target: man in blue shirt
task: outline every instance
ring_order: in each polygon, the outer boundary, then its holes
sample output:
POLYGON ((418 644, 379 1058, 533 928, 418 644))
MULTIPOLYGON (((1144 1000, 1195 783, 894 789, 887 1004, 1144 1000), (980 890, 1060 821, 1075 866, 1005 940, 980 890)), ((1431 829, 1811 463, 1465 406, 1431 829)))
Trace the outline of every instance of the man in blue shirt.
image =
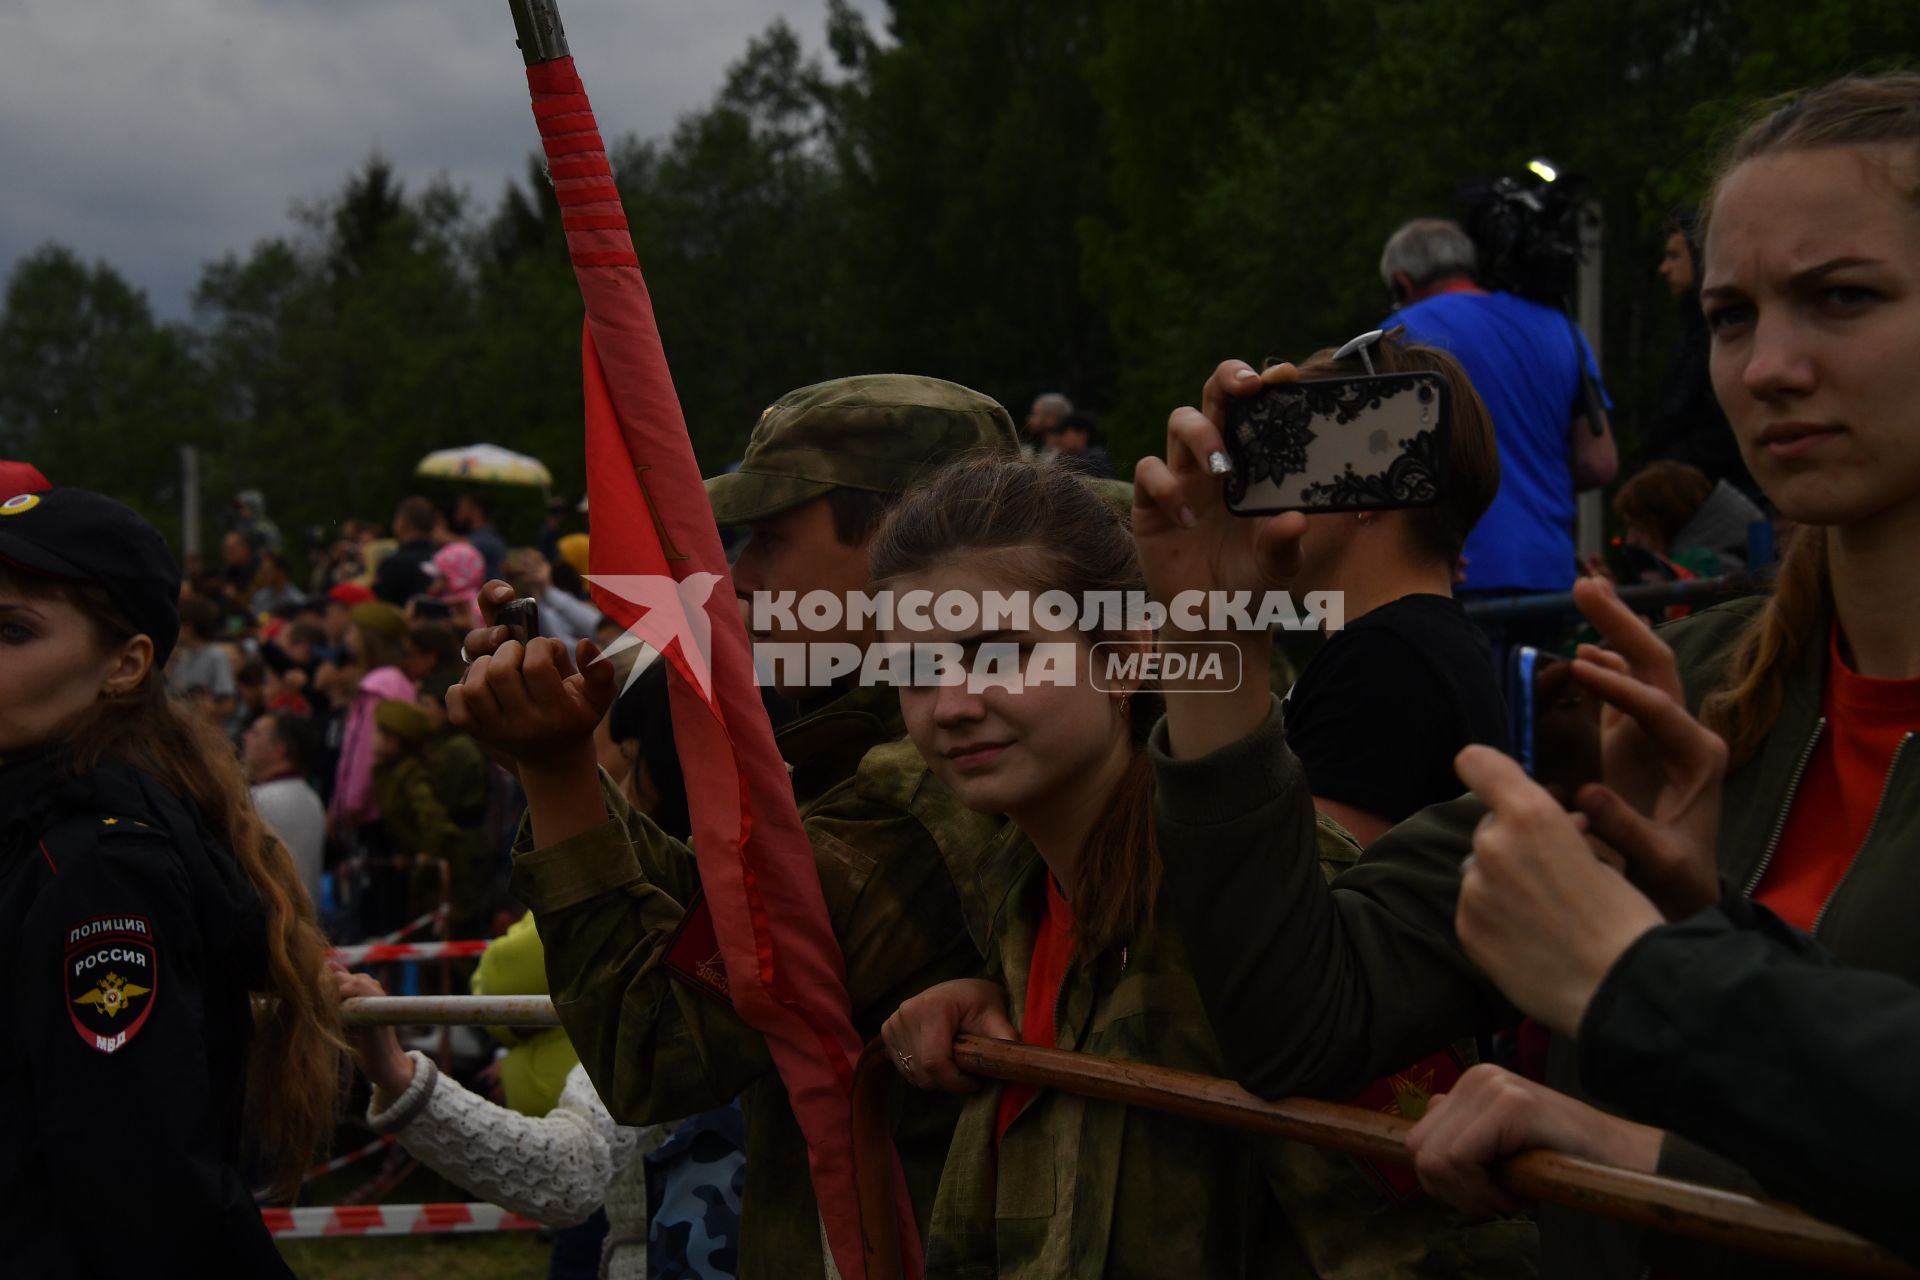
POLYGON ((1604 413, 1595 433, 1581 406, 1581 370, 1599 375, 1588 342, 1561 312, 1506 292, 1488 292, 1474 282, 1475 250, 1465 232, 1451 220, 1419 219, 1405 224, 1388 239, 1379 272, 1401 308, 1386 324, 1405 326, 1409 340, 1445 350, 1459 361, 1485 403, 1494 426, 1500 462, 1500 485, 1493 502, 1466 540, 1461 594, 1566 591, 1576 577, 1575 492, 1608 484, 1618 469, 1617 453, 1604 413))

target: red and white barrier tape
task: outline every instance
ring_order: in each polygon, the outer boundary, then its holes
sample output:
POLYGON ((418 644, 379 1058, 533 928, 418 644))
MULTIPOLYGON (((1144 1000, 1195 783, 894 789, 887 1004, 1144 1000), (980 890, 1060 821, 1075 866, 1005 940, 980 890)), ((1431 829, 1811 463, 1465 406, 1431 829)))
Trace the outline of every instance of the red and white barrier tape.
POLYGON ((305 1177, 309 1180, 322 1177, 345 1168, 360 1160, 384 1150, 397 1142, 397 1136, 389 1134, 378 1138, 360 1149, 335 1158, 313 1168, 305 1177))
POLYGON ((411 943, 380 942, 333 948, 329 953, 330 958, 341 964, 349 966, 408 961, 421 961, 445 958, 469 958, 478 956, 487 948, 488 940, 455 940, 457 941, 411 943))
POLYGON ((471 1233, 541 1230, 542 1223, 494 1205, 479 1203, 450 1203, 446 1204, 326 1206, 262 1209, 262 1218, 275 1240, 359 1236, 471 1233))
POLYGON ((446 914, 446 907, 442 906, 431 911, 380 938, 373 940, 378 944, 388 944, 397 943, 409 935, 434 924, 446 914))

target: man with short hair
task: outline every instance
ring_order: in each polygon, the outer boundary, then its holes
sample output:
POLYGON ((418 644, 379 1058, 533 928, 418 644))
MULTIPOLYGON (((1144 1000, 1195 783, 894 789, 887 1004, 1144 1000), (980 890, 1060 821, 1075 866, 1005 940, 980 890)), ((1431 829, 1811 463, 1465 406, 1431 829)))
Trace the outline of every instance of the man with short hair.
MULTIPOLYGON (((693 852, 628 807, 615 782, 601 774, 602 822, 581 813, 581 833, 535 849, 524 836, 515 851, 512 889, 535 913, 562 1022, 611 1114, 624 1124, 671 1121, 740 1099, 746 1112, 748 1165, 738 1274, 742 1280, 822 1275, 820 1228, 804 1139, 763 1037, 739 1019, 711 978, 711 923, 701 946, 700 880, 693 852)), ((977 899, 975 870, 1003 824, 965 809, 929 772, 905 734, 896 692, 889 686, 811 688, 791 672, 780 692, 799 701, 799 714, 776 733, 843 955, 853 1023, 869 1039, 901 1001, 941 981, 978 973, 989 907, 977 899)), ((800 387, 764 411, 738 470, 706 481, 716 521, 752 531, 733 568, 736 592, 797 599, 814 590, 844 595, 868 588, 867 544, 898 494, 945 463, 980 450, 1013 455, 1018 443, 1010 416, 989 398, 947 381, 909 375, 869 375, 800 387)), ((953 1100, 914 1092, 895 1130, 909 1189, 924 1229, 957 1112, 953 1100)), ((830 630, 799 630, 799 621, 761 617, 755 640, 868 645, 872 628, 845 623, 830 630)), ((518 757, 528 793, 578 784, 571 767, 556 782, 550 750, 518 757)), ((470 633, 468 654, 491 650, 491 632, 470 633)), ((485 601, 497 608, 505 591, 491 583, 485 601)), ((513 755, 512 742, 488 743, 513 755)))
POLYGON ((1031 404, 1025 423, 1026 429, 1032 439, 1043 444, 1046 433, 1069 416, 1074 413, 1074 406, 1068 397, 1058 392, 1047 392, 1037 396, 1031 404))
POLYGON ((189 701, 214 724, 222 726, 235 711, 238 693, 232 662, 225 650, 218 644, 222 615, 220 603, 201 595, 187 595, 179 604, 181 624, 178 642, 164 672, 169 693, 189 701))
POLYGON ((452 518, 452 528, 482 555, 485 579, 500 577, 508 548, 498 532, 493 527, 489 500, 484 495, 468 491, 459 497, 452 518))
POLYGON ((292 584, 290 566, 285 556, 277 552, 267 551, 261 553, 248 602, 249 611, 259 617, 272 615, 284 609, 289 609, 303 602, 305 596, 292 584))
POLYGON ((246 538, 250 546, 258 552, 277 553, 282 550, 282 535, 276 524, 267 515, 264 496, 259 489, 246 489, 239 492, 233 500, 233 524, 246 538))
POLYGON ((403 654, 399 665, 408 678, 417 684, 437 670, 458 671, 460 663, 458 658, 461 632, 450 622, 432 620, 410 624, 404 642, 403 654))
POLYGON ((313 729, 304 717, 289 711, 275 711, 256 718, 242 737, 242 757, 249 776, 254 805, 263 822, 286 846, 317 910, 321 897, 326 821, 325 806, 307 778, 317 746, 313 729))
POLYGON ((1682 212, 1669 219, 1665 246, 1657 270, 1674 298, 1679 320, 1679 336, 1670 359, 1663 388, 1645 422, 1639 455, 1627 469, 1632 472, 1659 460, 1672 460, 1698 468, 1712 481, 1723 481, 1750 497, 1761 496, 1740 453, 1738 443, 1713 390, 1709 370, 1711 337, 1701 305, 1699 259, 1692 216, 1682 212))
POLYGON ((1577 571, 1574 541, 1575 493, 1609 483, 1618 468, 1617 452, 1605 418, 1590 424, 1581 405, 1583 372, 1599 377, 1589 344, 1563 313, 1505 291, 1489 291, 1475 282, 1476 256, 1471 240, 1455 221, 1429 218, 1407 222, 1387 240, 1378 268, 1399 309, 1385 324, 1405 326, 1408 340, 1444 349, 1461 363, 1490 413, 1499 454, 1500 489, 1465 544, 1461 597, 1489 593, 1551 592, 1569 590, 1577 571))
POLYGON ((1091 415, 1077 412, 1070 414, 1048 428, 1041 438, 1044 446, 1050 449, 1069 465, 1092 478, 1109 480, 1116 475, 1106 447, 1094 442, 1095 424, 1091 415))
POLYGON ((397 508, 393 521, 394 537, 399 545, 378 565, 371 590, 376 597, 398 607, 404 607, 412 597, 430 592, 435 578, 428 566, 437 548, 433 535, 441 522, 440 514, 427 498, 415 496, 406 499, 397 508))

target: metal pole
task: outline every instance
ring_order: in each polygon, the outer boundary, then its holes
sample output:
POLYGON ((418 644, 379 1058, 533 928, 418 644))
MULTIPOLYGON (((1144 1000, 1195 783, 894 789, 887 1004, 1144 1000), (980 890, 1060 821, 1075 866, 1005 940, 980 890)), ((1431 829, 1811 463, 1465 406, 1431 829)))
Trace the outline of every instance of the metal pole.
POLYGON ((197 448, 191 444, 181 444, 180 449, 181 491, 181 550, 183 559, 198 561, 202 551, 201 533, 199 517, 200 503, 200 474, 197 448))
MULTIPOLYGON (((1577 308, 1579 323, 1594 353, 1596 366, 1604 370, 1603 343, 1603 215, 1599 201, 1587 201, 1578 213, 1578 223, 1582 252, 1577 289, 1577 308)), ((1578 494, 1576 516, 1576 550, 1581 559, 1601 551, 1605 522, 1602 491, 1597 489, 1578 494)))
MULTIPOLYGON (((1619 598, 1631 607, 1644 610, 1679 604, 1706 604, 1766 592, 1768 587, 1765 581, 1742 573, 1711 578, 1661 583, 1628 584, 1615 588, 1619 598)), ((1552 593, 1533 593, 1484 597, 1463 602, 1463 608, 1469 617, 1479 620, 1578 614, 1572 591, 1552 593)))
POLYGON ((523 61, 528 66, 569 56, 569 48, 555 0, 508 0, 516 28, 517 44, 523 55, 523 61))
POLYGON ((342 1024, 350 1026, 383 1025, 464 1025, 557 1028, 559 1021, 549 996, 462 996, 358 997, 340 1002, 342 1024))

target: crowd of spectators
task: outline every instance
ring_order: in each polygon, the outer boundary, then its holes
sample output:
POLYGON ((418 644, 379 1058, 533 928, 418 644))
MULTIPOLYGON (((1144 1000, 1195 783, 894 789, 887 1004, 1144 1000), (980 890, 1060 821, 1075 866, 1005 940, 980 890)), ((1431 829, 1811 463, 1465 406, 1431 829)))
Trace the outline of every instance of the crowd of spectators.
POLYGON ((511 550, 494 528, 485 495, 463 494, 449 511, 423 496, 409 497, 393 512, 390 537, 377 522, 353 519, 310 532, 305 571, 298 574, 260 491, 237 495, 213 565, 188 567, 180 641, 165 670, 166 683, 236 744, 263 816, 291 853, 336 943, 386 934, 449 901, 454 936, 483 937, 498 931, 493 909, 507 906, 505 860, 517 811, 512 779, 446 720, 445 693, 462 675, 461 638, 476 619, 475 597, 484 580, 505 575, 541 602, 542 631, 569 641, 595 634, 603 618, 585 596, 579 567, 529 546, 511 550))
MULTIPOLYGON (((1625 1170, 1792 1198, 1916 1261, 1901 1172, 1917 1126, 1903 1071, 1920 1057, 1920 964, 1904 890, 1920 796, 1903 755, 1920 722, 1920 610, 1906 590, 1920 510, 1920 451, 1912 448, 1920 76, 1847 78, 1773 108, 1742 135, 1710 196, 1707 244, 1678 229, 1660 269, 1683 299, 1706 283, 1710 358, 1682 345, 1656 443, 1613 496, 1624 531, 1615 559, 1577 562, 1572 500, 1619 471, 1592 352, 1563 315, 1479 281, 1472 241, 1443 219, 1407 222, 1381 254, 1394 330, 1267 370, 1224 360, 1136 470, 1123 516, 1095 424, 1055 391, 1034 400, 1024 442, 1004 408, 969 388, 922 375, 852 376, 795 389, 762 414, 740 465, 707 483, 714 521, 743 529, 734 587, 794 596, 883 585, 970 597, 1340 593, 1346 622, 1294 680, 1265 625, 1207 632, 1252 680, 1025 679, 1039 629, 978 633, 935 609, 932 636, 962 651, 1010 637, 1022 681, 808 684, 789 670, 767 695, 778 750, 841 956, 847 1012, 917 1089, 887 1111, 929 1275, 1772 1275, 1726 1250, 1517 1202, 1495 1175, 1513 1151, 1548 1146, 1625 1170), (1228 406, 1278 384, 1366 370, 1445 378, 1453 423, 1439 502, 1242 518, 1226 502, 1228 406), (954 1049, 963 1031, 1237 1080, 1255 1093, 1340 1098, 1416 1120, 1404 1143, 1417 1175, 1396 1177, 1309 1145, 1063 1090, 967 1078, 954 1049), (1539 723, 1507 716, 1498 654, 1523 638, 1570 649, 1562 676, 1592 710, 1593 778, 1556 795, 1501 750, 1539 723), (1768 502, 1797 525, 1770 589, 1654 629, 1607 580, 1669 581, 1765 568, 1768 502), (1566 594, 1597 644, 1573 644, 1566 618, 1479 630, 1458 597, 1566 594), (1687 414, 1702 376, 1738 445, 1739 469, 1687 414)), ((259 492, 240 494, 214 566, 191 566, 176 612, 158 532, 100 496, 10 500, 6 614, 9 645, 59 681, 73 711, 0 720, 12 805, 42 804, 61 754, 133 705, 152 657, 171 658, 147 711, 239 753, 270 843, 240 804, 219 825, 239 857, 284 849, 336 942, 384 934, 444 908, 450 934, 493 938, 472 987, 485 995, 553 990, 560 1028, 512 1041, 490 1103, 386 1028, 353 1031, 372 1125, 469 1187, 607 1242, 605 1270, 686 1264, 697 1224, 713 1274, 831 1276, 797 1108, 760 1032, 681 949, 708 920, 660 663, 572 663, 615 627, 582 598, 583 542, 553 509, 537 547, 508 547, 476 494, 446 513, 424 497, 313 546, 300 584, 259 492), (52 555, 62 511, 92 507, 149 546, 147 578, 52 555), (732 1157, 694 1175, 709 1212, 677 1221, 657 1159, 706 1136, 732 1157), (532 598, 544 638, 514 645, 494 623, 516 596, 532 598)), ((50 824, 63 864, 27 821, 6 825, 12 881, 58 897, 122 820, 50 824)), ((1062 640, 1090 673, 1098 646, 1156 654, 1183 638, 1112 617, 1062 640)), ((139 1029, 91 1040, 72 1001, 35 1006, 63 1051, 111 1054, 139 1029)), ((918 639, 898 620, 805 636, 868 650, 918 639)), ((184 819, 140 858, 211 847, 184 819)), ((35 704, 27 679, 0 671, 0 711, 35 704)), ((380 995, 378 981, 337 969, 338 996, 380 995)), ((285 955, 274 989, 286 1008, 305 990, 285 955)), ((148 986, 91 995, 108 1018, 148 986)), ((330 1030, 326 1002, 307 1007, 310 1045, 330 1030)), ((248 1206, 226 1238, 261 1237, 248 1206)), ((108 783, 139 772, 100 753, 108 783)), ((234 1184, 237 1155, 202 1160, 234 1184)))

